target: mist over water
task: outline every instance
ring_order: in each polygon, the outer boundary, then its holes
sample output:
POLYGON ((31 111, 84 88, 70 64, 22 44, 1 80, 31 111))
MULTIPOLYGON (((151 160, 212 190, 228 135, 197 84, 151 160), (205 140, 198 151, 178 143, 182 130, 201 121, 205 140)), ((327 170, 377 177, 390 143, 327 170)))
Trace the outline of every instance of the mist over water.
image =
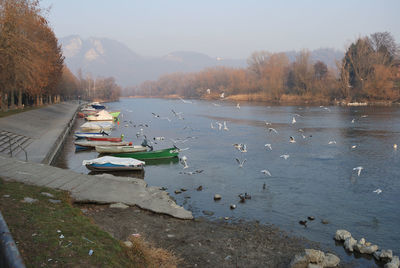
MULTIPOLYGON (((327 107, 285 106, 271 106, 241 103, 241 109, 236 108, 236 103, 217 101, 193 101, 189 104, 179 100, 145 99, 121 99, 120 102, 107 104, 109 110, 121 110, 123 116, 111 136, 125 135, 125 139, 139 145, 144 137, 137 138, 136 134, 142 128, 145 135, 154 142, 154 150, 173 146, 171 139, 181 139, 187 141, 174 143, 181 149, 190 148, 180 153, 181 157, 186 155, 189 168, 185 169, 178 161, 168 161, 155 165, 146 165, 144 179, 151 186, 167 187, 169 192, 176 200, 178 204, 193 212, 195 217, 204 216, 203 210, 213 211, 214 215, 207 218, 230 217, 233 222, 242 219, 274 224, 283 229, 333 248, 334 242, 332 238, 337 229, 347 229, 357 239, 363 237, 382 248, 391 249, 399 255, 400 241, 400 211, 399 207, 400 171, 400 151, 393 148, 394 143, 400 144, 400 107, 327 107), (315 216, 315 221, 309 221, 307 229, 298 224, 298 220, 306 220, 308 216, 315 216), (248 152, 242 153, 233 147, 236 142, 246 144, 248 152), (246 192, 253 197, 240 204, 238 195, 246 192), (222 124, 225 120, 229 131, 218 130, 217 120, 222 124), (181 172, 204 170, 201 174, 186 175, 181 172), (236 162, 235 158, 247 160, 241 169, 236 162), (182 112, 183 121, 173 115, 172 110, 182 112), (212 197, 217 193, 222 195, 222 200, 215 202, 212 197), (353 168, 363 166, 359 177, 353 168), (272 176, 267 176, 261 173, 263 169, 269 170, 272 176), (174 191, 183 188, 188 190, 176 195, 174 191), (153 137, 165 137, 164 141, 154 141, 153 137), (327 225, 321 224, 321 218, 330 221, 327 225), (237 204, 236 210, 230 210, 230 204, 237 204), (278 133, 268 131, 269 126, 275 128, 278 133), (295 143, 288 142, 291 135, 296 139, 295 143), (373 193, 378 188, 382 190, 381 194, 373 193), (271 144, 272 150, 266 148, 264 144, 271 144), (285 154, 290 155, 286 160, 280 156, 285 154), (202 184, 203 191, 195 190, 202 184), (161 116, 156 119, 151 113, 161 116), (297 123, 291 124, 294 116, 297 123), (270 122, 270 126, 265 125, 265 121, 270 122), (139 127, 140 123, 149 125, 139 127)), ((88 173, 81 160, 98 157, 95 151, 76 153, 68 142, 59 164, 82 173, 88 173)), ((342 257, 345 251, 340 246, 336 250, 342 257)))

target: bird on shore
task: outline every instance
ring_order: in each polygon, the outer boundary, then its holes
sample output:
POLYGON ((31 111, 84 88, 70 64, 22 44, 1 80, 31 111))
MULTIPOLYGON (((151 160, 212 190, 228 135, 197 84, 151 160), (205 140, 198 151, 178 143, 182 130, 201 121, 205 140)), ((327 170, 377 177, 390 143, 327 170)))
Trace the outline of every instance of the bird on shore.
POLYGON ((239 168, 243 168, 243 166, 247 160, 247 159, 242 160, 244 161, 240 161, 237 157, 236 160, 237 164, 238 162, 239 168))
POLYGON ((364 167, 361 166, 353 168, 353 170, 356 170, 359 177, 361 173, 361 171, 363 168, 364 167))
POLYGON ((267 149, 268 147, 271 151, 272 149, 272 148, 271 144, 266 144, 264 145, 267 149))
POLYGON ((268 170, 264 169, 265 170, 261 170, 261 174, 262 173, 267 176, 268 174, 268 176, 272 176, 270 172, 268 170))
POLYGON ((211 89, 208 89, 206 90, 207 94, 211 94, 211 89))
POLYGON ((382 193, 382 190, 378 188, 379 189, 374 190, 373 192, 378 194, 382 193))
POLYGON ((222 99, 225 97, 225 93, 223 91, 220 96, 221 100, 222 99))

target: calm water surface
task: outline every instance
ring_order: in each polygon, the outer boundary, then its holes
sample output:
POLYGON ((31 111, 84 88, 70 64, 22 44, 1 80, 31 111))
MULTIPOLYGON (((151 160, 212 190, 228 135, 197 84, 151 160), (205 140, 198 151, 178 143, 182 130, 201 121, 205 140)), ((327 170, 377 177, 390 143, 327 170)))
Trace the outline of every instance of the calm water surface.
MULTIPOLYGON (((234 220, 245 219, 275 224, 285 230, 333 248, 334 243, 332 237, 337 229, 348 229, 357 240, 362 237, 384 248, 389 248, 399 255, 400 241, 400 191, 400 147, 397 151, 392 147, 395 143, 400 145, 400 107, 327 107, 244 105, 239 110, 235 104, 226 102, 193 101, 189 104, 179 100, 142 99, 121 99, 120 102, 106 104, 109 110, 121 110, 122 115, 120 123, 112 134, 116 136, 124 133, 127 140, 140 144, 144 137, 137 138, 136 133, 142 131, 150 139, 161 136, 166 138, 154 145, 155 149, 170 147, 173 140, 182 139, 175 144, 181 149, 190 148, 179 153, 186 156, 189 167, 184 170, 181 164, 175 161, 146 166, 144 178, 149 185, 167 187, 171 196, 175 197, 178 204, 193 212, 194 216, 204 216, 203 211, 208 210, 215 213, 210 219, 229 216, 234 220), (238 194, 247 192, 253 197, 244 204, 239 203, 238 194), (234 142, 247 144, 247 153, 241 153, 233 147, 234 142), (297 222, 313 215, 316 219, 305 228, 297 222), (229 131, 219 130, 216 122, 225 122, 229 131), (183 113, 184 120, 177 119, 170 110, 183 113), (248 160, 241 169, 236 162, 235 158, 248 160), (181 173, 204 169, 200 174, 189 175, 181 173), (222 201, 215 202, 212 197, 217 193, 222 195, 222 201), (186 187, 186 192, 175 195, 174 190, 186 187), (259 171, 268 169, 273 176, 266 176, 259 171), (360 176, 352 168, 363 166, 360 176), (327 225, 321 224, 321 218, 330 221, 327 225), (230 204, 238 204, 235 210, 230 210, 230 204), (274 127, 278 133, 268 131, 268 127, 274 127), (288 142, 291 135, 296 139, 295 143, 288 142), (378 195, 372 191, 379 189, 383 192, 378 195), (202 191, 195 191, 200 185, 204 186, 202 191), (266 148, 264 144, 271 144, 272 150, 266 148), (279 156, 289 154, 286 160, 279 156), (156 119, 151 112, 161 116, 156 119), (294 116, 297 123, 291 124, 294 116), (272 126, 267 126, 265 121, 270 122, 272 126), (138 127, 140 123, 149 125, 138 127), (263 189, 264 182, 267 187, 263 189)), ((70 140, 58 164, 82 173, 89 173, 81 164, 83 160, 97 157, 96 151, 75 153, 70 140)), ((339 245, 335 250, 343 257, 345 251, 339 245)))

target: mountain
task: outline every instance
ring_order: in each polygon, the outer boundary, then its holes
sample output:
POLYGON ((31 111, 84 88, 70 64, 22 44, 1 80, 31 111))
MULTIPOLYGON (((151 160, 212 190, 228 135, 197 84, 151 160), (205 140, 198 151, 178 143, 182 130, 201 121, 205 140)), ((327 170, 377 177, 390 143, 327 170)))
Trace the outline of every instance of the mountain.
MULTIPOLYGON (((117 41, 106 38, 93 38, 83 39, 77 35, 72 35, 60 39, 65 58, 65 62, 72 72, 76 74, 80 68, 83 74, 90 73, 92 77, 100 76, 107 77, 113 76, 117 81, 117 83, 123 86, 131 86, 149 80, 155 80, 160 76, 164 74, 178 72, 197 72, 207 67, 224 66, 229 67, 242 68, 247 66, 246 59, 235 59, 213 58, 201 53, 186 51, 179 51, 173 52, 161 57, 144 57, 135 53, 125 45, 117 41)), ((326 63, 330 67, 335 67, 335 61, 341 59, 345 53, 331 49, 318 49, 310 52, 312 61, 320 60, 326 63)), ((299 52, 295 51, 286 52, 291 62, 294 61, 299 52)))
POLYGON ((159 76, 167 73, 180 72, 196 72, 208 67, 220 66, 235 67, 246 67, 246 60, 225 59, 219 58, 213 58, 201 53, 184 51, 179 51, 170 53, 162 57, 155 57, 153 58, 140 56, 123 44, 115 40, 104 38, 93 38, 83 39, 79 36, 73 35, 60 39, 66 64, 75 75, 80 68, 84 74, 89 73, 93 76, 103 76, 107 77, 111 76, 115 77, 118 83, 123 86, 135 85, 147 80, 156 80, 159 76))

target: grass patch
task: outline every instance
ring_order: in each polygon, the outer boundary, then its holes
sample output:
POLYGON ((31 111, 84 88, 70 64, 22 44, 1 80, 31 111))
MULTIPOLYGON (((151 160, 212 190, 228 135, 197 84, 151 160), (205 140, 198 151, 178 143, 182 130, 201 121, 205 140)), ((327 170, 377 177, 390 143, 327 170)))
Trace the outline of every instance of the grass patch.
POLYGON ((16 114, 33 110, 44 107, 45 106, 29 106, 31 107, 26 107, 23 109, 11 109, 6 112, 2 111, 0 111, 0 118, 16 114))
POLYGON ((4 217, 27 267, 157 267, 161 265, 152 265, 152 257, 148 256, 149 252, 141 251, 141 247, 135 244, 133 248, 128 249, 120 242, 91 222, 89 218, 83 215, 80 209, 76 208, 71 205, 68 192, 54 190, 47 188, 28 185, 16 182, 5 182, 0 179, 0 209, 4 217), (22 203, 25 197, 37 199, 34 203, 22 203), (61 200, 61 203, 51 203, 48 199, 61 200), (45 196, 42 192, 51 193, 53 197, 45 196), (93 250, 93 255, 89 255, 89 250, 93 250))

